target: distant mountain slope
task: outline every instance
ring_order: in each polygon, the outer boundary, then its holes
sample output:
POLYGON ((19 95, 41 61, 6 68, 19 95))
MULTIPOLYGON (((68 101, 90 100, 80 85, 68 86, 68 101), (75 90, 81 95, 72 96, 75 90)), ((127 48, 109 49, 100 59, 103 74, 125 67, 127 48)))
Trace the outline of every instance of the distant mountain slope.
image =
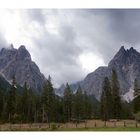
MULTIPOLYGON (((111 73, 113 68, 114 69, 117 71, 119 82, 120 82, 121 94, 126 100, 132 100, 132 93, 134 92, 128 92, 133 90, 134 79, 137 78, 140 82, 140 53, 138 52, 132 47, 131 48, 127 50, 122 46, 119 51, 118 51, 114 57, 109 63, 107 67, 101 67, 97 68, 94 72, 88 74, 83 81, 80 82, 80 84, 83 90, 87 92, 87 94, 91 95, 95 95, 95 97, 99 100, 101 95, 102 85, 103 80, 105 76, 109 76, 107 77, 111 78, 111 73), (125 94, 128 93, 130 94, 125 94), (128 96, 130 97, 127 97, 128 96)), ((73 84, 70 86, 73 87, 73 84)), ((76 84, 75 82, 74 86, 76 84)), ((59 90, 61 91, 60 88, 59 90)))
POLYGON ((7 49, 8 48, 2 48, 0 52, 0 71, 4 76, 7 79, 5 80, 11 81, 11 80, 13 76, 14 75, 16 79, 17 83, 18 84, 22 86, 23 86, 26 81, 27 85, 37 92, 39 92, 42 90, 43 84, 45 81, 46 80, 44 76, 40 71, 38 67, 32 60, 30 54, 23 45, 18 48, 20 49, 16 49, 12 47, 7 49))

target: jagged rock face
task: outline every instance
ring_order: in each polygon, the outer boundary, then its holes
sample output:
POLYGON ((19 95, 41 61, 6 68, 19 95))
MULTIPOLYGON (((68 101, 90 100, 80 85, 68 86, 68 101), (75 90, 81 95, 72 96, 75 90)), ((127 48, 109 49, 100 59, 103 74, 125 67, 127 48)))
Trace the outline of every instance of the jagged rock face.
MULTIPOLYGON (((121 95, 124 95, 131 90, 132 91, 134 83, 135 78, 137 78, 140 82, 140 53, 135 50, 135 49, 131 47, 129 50, 125 50, 123 46, 122 46, 118 52, 114 57, 109 63, 107 67, 100 67, 98 68, 93 72, 87 75, 83 81, 81 81, 81 84, 80 84, 83 90, 86 91, 87 94, 95 95, 95 96, 99 101, 100 99, 101 93, 103 80, 105 76, 108 76, 111 80, 112 69, 115 69, 117 73, 119 82, 120 83, 121 95)), ((71 86, 72 87, 73 83, 71 86)))
POLYGON ((83 82, 83 85, 81 85, 83 90, 87 92, 85 93, 92 95, 92 94, 95 95, 96 98, 99 99, 101 94, 102 84, 102 80, 103 82, 104 77, 109 75, 108 72, 108 71, 107 67, 100 67, 93 72, 87 75, 83 82))
POLYGON ((0 54, 0 71, 8 81, 11 81, 12 77, 15 75, 16 80, 19 85, 23 86, 25 82, 26 82, 28 86, 32 88, 34 90, 38 92, 39 92, 42 90, 43 84, 45 81, 46 80, 44 76, 40 71, 37 65, 33 62, 29 53, 26 49, 23 45, 18 48, 20 49, 11 48, 7 49, 5 48, 1 49, 0 54))
POLYGON ((119 82, 120 83, 121 95, 123 95, 129 91, 131 89, 133 89, 134 82, 135 78, 139 79, 140 81, 140 53, 139 53, 134 49, 132 47, 128 50, 125 50, 123 46, 122 46, 118 52, 110 62, 109 61, 108 67, 101 67, 96 70, 92 73, 88 74, 88 76, 84 79, 84 83, 82 86, 84 91, 85 90, 86 90, 88 94, 94 94, 98 100, 99 99, 100 99, 101 94, 102 84, 104 77, 107 76, 110 78, 111 78, 112 69, 115 69, 117 73, 119 82))
POLYGON ((139 79, 140 81, 140 53, 139 53, 134 49, 132 47, 128 50, 125 50, 123 46, 120 50, 111 61, 108 66, 108 68, 112 69, 114 67, 116 69, 118 76, 121 88, 122 94, 124 94, 129 91, 130 88, 134 89, 133 88, 135 78, 139 79))

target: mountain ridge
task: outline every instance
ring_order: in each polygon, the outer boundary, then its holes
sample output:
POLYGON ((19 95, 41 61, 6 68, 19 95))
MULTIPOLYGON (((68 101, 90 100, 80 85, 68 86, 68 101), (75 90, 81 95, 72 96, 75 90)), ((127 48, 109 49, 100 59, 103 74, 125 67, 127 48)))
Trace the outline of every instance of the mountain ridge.
POLYGON ((13 76, 15 76, 17 83, 21 86, 23 86, 25 83, 26 82, 28 87, 31 87, 34 91, 39 92, 41 92, 43 88, 43 84, 46 80, 45 76, 41 73, 39 68, 34 61, 33 62, 30 54, 24 45, 22 45, 17 49, 13 47, 13 45, 12 44, 10 48, 2 48, 0 51, 0 73, 4 76, 7 81, 11 81, 13 76))
MULTIPOLYGON (((82 84, 79 84, 82 88, 84 92, 85 90, 87 94, 91 95, 93 94, 99 101, 100 99, 100 98, 102 90, 102 83, 105 76, 109 77, 110 80, 111 78, 112 69, 115 69, 118 75, 118 79, 120 84, 121 93, 120 93, 122 97, 123 98, 128 101, 133 99, 132 96, 134 81, 136 77, 139 81, 140 79, 140 53, 138 52, 132 47, 129 49, 125 49, 124 46, 121 46, 121 48, 119 50, 110 61, 108 64, 108 66, 101 66, 99 67, 94 71, 88 74, 87 75, 82 81, 80 81, 78 82, 82 84), (128 95, 126 94, 129 93, 128 95), (130 92, 131 90, 131 94, 130 92)), ((73 85, 73 84, 69 85, 72 87, 73 85)), ((73 83, 76 84, 78 88, 78 85, 75 83, 73 83)), ((74 90, 76 90, 75 88, 74 90)), ((62 96, 62 93, 61 94, 62 96)))

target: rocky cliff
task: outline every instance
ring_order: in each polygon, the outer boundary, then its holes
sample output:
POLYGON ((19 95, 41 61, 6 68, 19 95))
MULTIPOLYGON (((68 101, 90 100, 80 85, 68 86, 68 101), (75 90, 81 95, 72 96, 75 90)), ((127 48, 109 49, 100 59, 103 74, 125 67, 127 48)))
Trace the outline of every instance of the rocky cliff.
POLYGON ((23 86, 25 82, 26 82, 28 86, 32 88, 33 90, 37 92, 41 92, 43 85, 43 84, 45 81, 46 80, 44 76, 40 71, 37 65, 32 60, 30 54, 25 47, 26 46, 21 45, 18 49, 16 49, 12 46, 9 48, 2 48, 0 52, 0 70, 1 74, 5 77, 6 80, 11 81, 13 76, 15 76, 17 84, 23 86))

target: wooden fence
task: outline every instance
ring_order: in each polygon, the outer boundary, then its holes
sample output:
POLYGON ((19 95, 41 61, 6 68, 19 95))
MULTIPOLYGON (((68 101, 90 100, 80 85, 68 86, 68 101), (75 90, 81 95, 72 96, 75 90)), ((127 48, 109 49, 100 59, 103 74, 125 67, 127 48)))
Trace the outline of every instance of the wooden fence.
POLYGON ((23 130, 27 131, 31 130, 38 131, 36 130, 40 131, 45 130, 56 129, 56 131, 59 127, 59 129, 64 128, 93 128, 108 127, 112 128, 119 127, 117 128, 121 127, 119 128, 126 127, 140 127, 140 123, 139 123, 134 120, 128 120, 112 121, 106 121, 106 122, 99 120, 86 120, 88 121, 77 123, 77 122, 61 123, 53 123, 49 124, 45 123, 41 123, 25 124, 0 124, 0 130, 3 131, 13 131, 11 130, 20 131, 25 131, 23 130))

